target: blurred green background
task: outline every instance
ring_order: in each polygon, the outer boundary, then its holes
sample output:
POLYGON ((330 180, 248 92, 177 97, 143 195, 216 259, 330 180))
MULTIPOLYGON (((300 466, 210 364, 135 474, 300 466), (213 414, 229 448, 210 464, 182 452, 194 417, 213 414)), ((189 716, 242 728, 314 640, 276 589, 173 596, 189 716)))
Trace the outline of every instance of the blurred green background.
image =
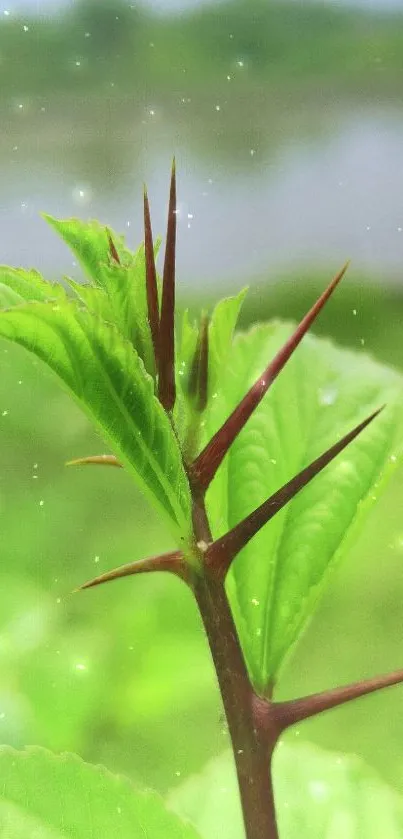
MULTIPOLYGON (((0 19, 0 90, 1 262, 41 268, 49 279, 81 275, 68 252, 40 218, 41 210, 60 216, 98 217, 126 235, 133 246, 141 240, 141 186, 146 179, 152 201, 155 231, 163 231, 170 161, 175 152, 179 174, 178 279, 180 301, 193 307, 250 283, 242 324, 275 316, 298 317, 348 256, 353 260, 349 274, 314 330, 402 369, 403 161, 402 73, 403 69, 403 7, 360 3, 362 7, 249 0, 204 4, 188 2, 183 9, 110 0, 20 4, 9 1, 0 19)), ((171 546, 168 534, 123 472, 108 469, 66 470, 63 464, 72 457, 103 452, 105 447, 44 366, 16 347, 0 344, 0 499, 2 543, 0 601, 0 741, 20 747, 29 743, 74 752, 165 791, 227 745, 227 734, 205 639, 191 598, 176 580, 160 577, 128 580, 72 596, 73 587, 100 571, 171 546)), ((403 666, 403 491, 400 471, 341 569, 278 686, 278 697, 290 697, 403 666)), ((399 789, 403 787, 403 689, 396 688, 310 722, 289 735, 362 755, 399 789)))

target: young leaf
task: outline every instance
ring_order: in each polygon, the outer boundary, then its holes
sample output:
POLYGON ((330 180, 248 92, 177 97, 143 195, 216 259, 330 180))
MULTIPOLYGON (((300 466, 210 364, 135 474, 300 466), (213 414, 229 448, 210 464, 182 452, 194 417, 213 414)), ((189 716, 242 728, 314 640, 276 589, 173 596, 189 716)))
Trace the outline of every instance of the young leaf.
MULTIPOLYGON (((313 746, 281 743, 274 756, 274 787, 280 835, 286 839, 378 839, 401 839, 403 832, 403 799, 358 758, 323 751, 313 746)), ((170 793, 169 804, 181 815, 190 819, 204 839, 218 836, 222 839, 245 839, 232 754, 227 752, 209 762, 201 774, 191 778, 170 793)))
POLYGON ((0 266, 0 307, 7 307, 30 301, 43 301, 57 299, 64 299, 65 293, 63 286, 59 284, 52 284, 48 282, 35 270, 27 270, 20 268, 13 268, 6 266, 0 266))
MULTIPOLYGON (((374 422, 258 533, 236 559, 229 575, 228 588, 246 657, 255 684, 264 690, 276 677, 286 655, 300 634, 326 585, 329 573, 345 551, 365 512, 379 493, 381 475, 394 469, 399 455, 397 447, 403 416, 401 404, 402 380, 398 375, 360 354, 337 349, 331 343, 307 337, 230 449, 226 487, 228 511, 223 530, 233 527, 342 436, 385 402, 388 406, 374 422)), ((237 338, 231 357, 232 369, 223 386, 227 402, 235 405, 267 358, 273 356, 293 329, 287 324, 273 324, 257 328, 237 338)), ((209 510, 225 509, 225 501, 217 499, 216 480, 207 498, 209 510)))
MULTIPOLYGON (((104 273, 111 262, 111 254, 109 240, 109 229, 96 220, 84 221, 74 218, 63 220, 59 220, 47 214, 43 214, 44 219, 51 225, 71 249, 90 280, 99 286, 103 287, 107 284, 104 273)), ((125 246, 123 237, 113 233, 113 242, 122 263, 127 264, 131 263, 132 255, 125 246)))
POLYGON ((43 360, 55 371, 89 415, 97 424, 120 462, 129 469, 148 496, 154 500, 169 518, 176 534, 186 538, 189 530, 190 514, 189 490, 178 445, 170 423, 153 392, 153 384, 131 344, 120 336, 116 329, 78 307, 72 300, 61 304, 35 303, 0 312, 0 334, 24 346, 43 360))
MULTIPOLYGON (((122 335, 130 340, 144 362, 147 370, 151 375, 155 375, 155 361, 147 308, 144 246, 140 246, 134 254, 125 247, 123 238, 113 234, 113 240, 108 229, 95 221, 85 222, 77 219, 57 220, 49 216, 44 217, 71 248, 96 288, 84 285, 80 291, 79 283, 69 282, 76 292, 91 310, 98 306, 97 312, 108 322, 115 323, 122 335), (113 252, 109 242, 113 241, 113 252), (114 255, 118 256, 119 262, 114 255)), ((158 253, 158 241, 154 252, 158 253)))
POLYGON ((239 316, 240 311, 247 292, 247 288, 243 288, 236 296, 222 299, 216 305, 212 313, 209 326, 209 395, 212 396, 217 388, 219 389, 221 378, 225 377, 227 363, 230 355, 234 332, 239 316))
POLYGON ((93 766, 70 754, 55 755, 35 746, 24 751, 17 751, 4 745, 0 749, 0 770, 2 781, 0 799, 0 823, 3 836, 9 839, 64 839, 71 837, 78 839, 114 839, 118 835, 121 839, 148 836, 158 839, 197 839, 198 835, 193 827, 168 810, 162 798, 154 792, 137 790, 128 779, 114 775, 102 767, 93 766))

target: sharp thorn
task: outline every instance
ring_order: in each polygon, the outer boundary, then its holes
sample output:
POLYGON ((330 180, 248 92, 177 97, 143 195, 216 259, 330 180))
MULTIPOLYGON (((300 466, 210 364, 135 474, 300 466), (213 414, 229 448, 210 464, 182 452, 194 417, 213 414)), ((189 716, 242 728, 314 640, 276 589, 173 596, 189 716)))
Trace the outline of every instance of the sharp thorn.
POLYGON ((175 267, 176 245, 176 184, 175 161, 173 161, 171 176, 165 256, 164 264, 159 339, 160 362, 159 367, 159 388, 158 393, 160 401, 166 411, 172 411, 175 401, 176 394, 175 389, 175 353, 174 330, 175 298, 175 267))
POLYGON ((116 467, 123 468, 122 464, 118 461, 116 457, 112 455, 108 455, 104 454, 106 455, 91 456, 74 459, 66 462, 65 466, 88 465, 104 465, 116 467))
POLYGON ((145 255, 146 289, 148 317, 154 352, 156 370, 159 371, 159 313, 158 292, 153 240, 150 213, 148 197, 146 188, 144 186, 144 211, 145 255))
POLYGON ((190 468, 190 476, 193 483, 200 491, 206 491, 218 468, 233 442, 248 420, 308 330, 346 272, 349 263, 347 262, 332 281, 300 323, 297 328, 225 422, 198 456, 190 468))
POLYGON ((234 558, 263 526, 269 521, 303 488, 320 472, 356 437, 372 422, 382 409, 380 408, 363 421, 277 491, 255 510, 231 530, 210 546, 206 555, 206 561, 210 567, 215 569, 220 576, 225 576, 234 558))
POLYGON ((366 695, 403 682, 403 669, 393 673, 373 678, 331 690, 315 694, 299 699, 277 703, 273 703, 273 709, 277 725, 281 731, 308 718, 332 709, 366 695))
POLYGON ((79 591, 100 585, 104 583, 108 582, 128 576, 156 571, 167 571, 175 574, 185 579, 187 567, 181 551, 175 551, 126 564, 96 577, 79 586, 75 591, 79 591))

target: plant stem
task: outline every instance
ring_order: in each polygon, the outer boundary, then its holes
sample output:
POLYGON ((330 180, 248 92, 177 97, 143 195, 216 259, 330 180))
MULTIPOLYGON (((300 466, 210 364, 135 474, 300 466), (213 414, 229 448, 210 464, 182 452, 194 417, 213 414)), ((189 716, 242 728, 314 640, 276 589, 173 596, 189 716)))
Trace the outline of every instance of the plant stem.
MULTIPOLYGON (((251 686, 223 582, 205 567, 205 573, 194 581, 194 591, 210 647, 223 702, 233 750, 247 839, 279 839, 276 822, 273 791, 270 769, 271 755, 278 735, 278 731, 267 732, 267 716, 260 721, 259 716, 255 714, 255 703, 259 701, 251 686)), ((196 541, 208 545, 211 541, 211 535, 203 500, 197 499, 194 508, 194 525, 196 541)))

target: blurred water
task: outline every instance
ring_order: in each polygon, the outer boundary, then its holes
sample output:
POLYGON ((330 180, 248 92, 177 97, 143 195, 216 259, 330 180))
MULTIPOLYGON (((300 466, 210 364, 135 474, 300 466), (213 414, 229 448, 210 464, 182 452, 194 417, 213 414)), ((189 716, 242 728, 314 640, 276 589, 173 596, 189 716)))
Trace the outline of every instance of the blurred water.
POLYGON ((403 115, 397 104, 378 105, 323 102, 277 103, 251 90, 241 103, 238 96, 193 103, 181 97, 152 102, 106 97, 88 102, 77 99, 24 99, 2 106, 0 148, 2 262, 37 267, 52 277, 56 273, 77 274, 68 252, 40 218, 41 210, 60 216, 98 217, 120 231, 126 231, 132 245, 142 240, 141 193, 143 180, 147 181, 151 197, 155 232, 163 232, 171 154, 176 153, 179 177, 179 238, 178 275, 182 284, 238 284, 258 274, 272 280, 277 274, 297 267, 314 269, 334 264, 335 269, 347 258, 370 276, 380 275, 385 282, 400 281, 403 258, 403 169, 400 156, 403 145, 403 115))

